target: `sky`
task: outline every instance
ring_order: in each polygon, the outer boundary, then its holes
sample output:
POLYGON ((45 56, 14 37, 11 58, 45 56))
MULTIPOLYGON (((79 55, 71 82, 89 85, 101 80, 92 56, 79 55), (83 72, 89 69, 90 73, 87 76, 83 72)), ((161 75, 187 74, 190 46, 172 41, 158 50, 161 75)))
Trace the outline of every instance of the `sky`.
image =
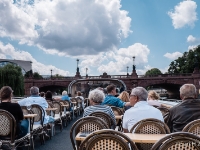
POLYGON ((185 52, 200 44, 200 0, 103 0, 0 0, 0 59, 12 59, 32 61, 32 66, 33 72, 37 72, 42 75, 50 75, 52 70, 52 74, 59 74, 65 76, 74 76, 76 73, 77 63, 77 59, 79 59, 78 65, 82 76, 86 76, 86 67, 89 76, 98 76, 106 72, 111 75, 127 75, 127 66, 129 74, 132 72, 133 58, 134 55, 137 75, 143 75, 148 70, 154 68, 160 69, 163 73, 167 72, 170 63, 179 57, 185 52))

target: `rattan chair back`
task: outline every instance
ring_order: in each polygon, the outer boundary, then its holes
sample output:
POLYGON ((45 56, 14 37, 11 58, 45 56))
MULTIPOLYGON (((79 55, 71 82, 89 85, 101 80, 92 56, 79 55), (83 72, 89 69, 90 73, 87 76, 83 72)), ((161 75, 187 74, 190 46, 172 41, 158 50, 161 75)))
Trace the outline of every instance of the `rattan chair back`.
POLYGON ((118 107, 112 106, 111 107, 111 108, 115 115, 123 115, 124 113, 124 111, 118 107))
POLYGON ((84 141, 81 144, 79 148, 79 150, 115 150, 138 150, 137 146, 133 143, 131 139, 122 133, 114 130, 108 129, 104 129, 102 130, 96 131, 88 135, 84 141))
MULTIPOLYGON (((112 119, 107 113, 99 111, 97 111, 92 113, 88 116, 94 116, 100 118, 104 120, 108 126, 110 128, 115 125, 113 120, 112 119)), ((115 128, 114 126, 113 128, 115 128)))
POLYGON ((70 137, 72 145, 74 149, 75 150, 76 150, 76 145, 81 145, 77 141, 75 145, 75 136, 80 132, 92 132, 98 130, 104 129, 108 129, 109 128, 105 122, 101 118, 97 118, 92 116, 88 116, 83 118, 82 118, 76 121, 72 126, 70 132, 70 137))
POLYGON ((196 119, 198 120, 195 120, 189 123, 184 127, 182 131, 184 132, 188 132, 192 133, 196 135, 200 135, 200 119, 196 119))
POLYGON ((45 111, 44 110, 40 105, 34 104, 30 106, 32 107, 31 110, 34 114, 36 114, 38 115, 34 117, 34 122, 41 122, 39 123, 43 126, 45 114, 45 111))
POLYGON ((191 133, 185 132, 175 132, 177 133, 172 133, 166 136, 158 141, 152 146, 151 150, 200 150, 200 137, 191 133))
POLYGON ((52 103, 52 104, 54 108, 57 108, 57 110, 55 110, 55 114, 59 114, 62 115, 62 107, 60 103, 55 101, 52 103))
POLYGON ((168 113, 169 113, 169 109, 165 107, 157 107, 157 110, 158 108, 161 112, 163 116, 168 113))
MULTIPOLYGON (((60 101, 61 105, 66 105, 66 110, 69 111, 70 111, 70 102, 68 101, 60 100, 59 103, 60 101)), ((64 109, 65 108, 61 109, 64 110, 64 109)))
POLYGON ((11 142, 12 143, 14 143, 16 131, 16 121, 14 117, 10 112, 0 109, 0 142, 3 138, 3 140, 8 138, 11 142))
POLYGON ((21 106, 21 108, 23 112, 24 115, 31 114, 33 113, 29 110, 28 110, 26 106, 21 106))
MULTIPOLYGON (((157 119, 151 118, 147 119, 145 119, 138 122, 131 128, 130 132, 133 133, 131 132, 142 134, 169 134, 170 132, 170 131, 167 125, 163 122, 157 119)), ((154 144, 148 143, 136 143, 137 147, 142 150, 149 150, 153 145, 154 144)))

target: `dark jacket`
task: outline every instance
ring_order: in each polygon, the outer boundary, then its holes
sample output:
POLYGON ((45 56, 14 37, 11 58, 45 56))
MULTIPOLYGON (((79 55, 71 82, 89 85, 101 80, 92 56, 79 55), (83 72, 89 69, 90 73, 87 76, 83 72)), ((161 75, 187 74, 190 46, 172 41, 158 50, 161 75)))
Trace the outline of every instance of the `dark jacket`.
POLYGON ((169 110, 169 114, 166 124, 167 122, 168 127, 169 127, 171 132, 177 132, 182 131, 183 128, 189 123, 194 120, 199 119, 200 119, 200 100, 194 99, 185 99, 187 100, 183 100, 183 102, 173 107, 169 110))

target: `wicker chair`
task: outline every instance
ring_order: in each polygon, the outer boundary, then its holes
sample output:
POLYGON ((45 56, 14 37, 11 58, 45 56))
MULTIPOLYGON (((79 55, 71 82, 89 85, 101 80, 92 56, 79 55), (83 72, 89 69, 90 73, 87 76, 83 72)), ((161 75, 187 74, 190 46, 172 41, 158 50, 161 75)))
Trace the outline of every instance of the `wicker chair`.
POLYGON ((80 143, 80 141, 76 141, 76 145, 75 142, 75 136, 80 132, 92 132, 98 130, 104 129, 108 129, 109 128, 106 123, 102 119, 91 116, 87 116, 87 117, 82 118, 76 121, 72 126, 70 132, 70 137, 72 145, 74 150, 76 150, 76 147, 79 147, 80 143))
POLYGON ((29 133, 23 137, 19 139, 15 139, 16 135, 16 121, 13 115, 7 111, 0 109, 0 141, 0 149, 5 149, 3 148, 7 147, 12 150, 16 150, 14 149, 19 146, 19 143, 23 143, 30 148, 31 144, 31 140, 30 133, 29 133))
POLYGON ((47 128, 46 124, 45 126, 44 123, 45 111, 43 109, 40 105, 35 104, 31 105, 31 110, 34 114, 38 114, 36 115, 38 116, 34 117, 34 122, 40 123, 38 124, 34 124, 33 127, 33 131, 32 131, 34 136, 35 136, 39 135, 40 137, 41 144, 44 144, 45 142, 45 131, 47 128))
POLYGON ((156 142, 151 149, 152 150, 184 150, 200 150, 200 137, 191 133, 185 132, 177 132, 168 135, 156 142))
POLYGON ((157 107, 157 110, 158 108, 161 112, 164 117, 165 115, 165 114, 169 113, 169 109, 165 107, 157 107))
POLYGON ((61 100, 59 101, 61 105, 65 105, 66 107, 65 106, 66 112, 64 112, 64 107, 62 107, 62 114, 65 125, 66 126, 67 126, 67 122, 68 122, 72 119, 70 109, 70 102, 68 101, 61 100))
MULTIPOLYGON (((53 102, 52 103, 53 107, 58 109, 55 111, 55 117, 54 115, 55 123, 55 124, 60 126, 60 131, 62 131, 63 127, 62 121, 61 116, 62 118, 62 107, 60 103, 55 101, 53 102)), ((64 115, 63 117, 65 117, 64 115)))
POLYGON ((107 113, 99 111, 97 111, 92 113, 88 116, 93 116, 98 117, 104 120, 107 124, 110 129, 112 128, 115 129, 116 125, 115 125, 113 120, 107 113))
POLYGON ((82 105, 82 101, 84 101, 79 97, 77 97, 76 100, 78 104, 78 109, 79 107, 81 114, 83 112, 84 108, 82 105))
MULTIPOLYGON (((132 133, 134 130, 134 133, 147 134, 169 134, 170 132, 169 128, 168 127, 165 123, 157 119, 151 118, 147 119, 145 119, 138 122, 131 128, 130 132, 132 133)), ((141 150, 149 150, 152 146, 154 144, 148 143, 136 143, 137 147, 141 150)))
POLYGON ((184 127, 182 131, 184 132, 188 132, 192 133, 196 135, 200 135, 200 119, 196 119, 198 120, 195 120, 189 123, 184 127))
POLYGON ((121 132, 109 129, 104 129, 102 130, 96 131, 88 135, 84 141, 81 144, 79 148, 79 150, 115 150, 138 150, 137 146, 132 141, 131 139, 122 133, 121 132))
POLYGON ((75 107, 71 109, 74 109, 74 113, 76 116, 77 117, 79 113, 80 115, 80 107, 78 107, 78 103, 76 98, 72 97, 70 99, 71 102, 76 102, 76 104, 71 104, 71 108, 73 106, 75 107))
MULTIPOLYGON (((112 110, 116 116, 118 115, 119 116, 124 115, 124 114, 123 110, 118 107, 112 106, 111 107, 112 110)), ((116 119, 116 124, 118 127, 118 131, 122 131, 122 119, 116 119)))

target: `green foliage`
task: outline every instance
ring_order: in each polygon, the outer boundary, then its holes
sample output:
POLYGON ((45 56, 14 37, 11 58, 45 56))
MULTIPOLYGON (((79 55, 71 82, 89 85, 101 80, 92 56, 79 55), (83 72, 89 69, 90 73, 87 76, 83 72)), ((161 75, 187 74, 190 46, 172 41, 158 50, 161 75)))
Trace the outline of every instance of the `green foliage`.
POLYGON ((189 52, 184 52, 182 57, 180 57, 177 59, 171 62, 169 66, 168 73, 173 73, 171 74, 178 73, 191 73, 193 72, 195 67, 200 67, 200 45, 198 46, 192 50, 189 50, 189 52))
POLYGON ((0 88, 2 88, 4 86, 9 86, 13 89, 14 93, 14 95, 15 95, 19 96, 24 95, 24 79, 21 68, 18 66, 12 64, 8 64, 3 67, 0 67, 0 88))
POLYGON ((28 71, 27 71, 24 76, 26 78, 32 77, 33 75, 33 74, 32 70, 28 71))
POLYGON ((145 76, 153 76, 158 75, 163 73, 157 68, 153 68, 149 70, 145 73, 145 76))
POLYGON ((43 79, 43 78, 38 72, 34 72, 33 74, 33 78, 36 79, 43 79))

